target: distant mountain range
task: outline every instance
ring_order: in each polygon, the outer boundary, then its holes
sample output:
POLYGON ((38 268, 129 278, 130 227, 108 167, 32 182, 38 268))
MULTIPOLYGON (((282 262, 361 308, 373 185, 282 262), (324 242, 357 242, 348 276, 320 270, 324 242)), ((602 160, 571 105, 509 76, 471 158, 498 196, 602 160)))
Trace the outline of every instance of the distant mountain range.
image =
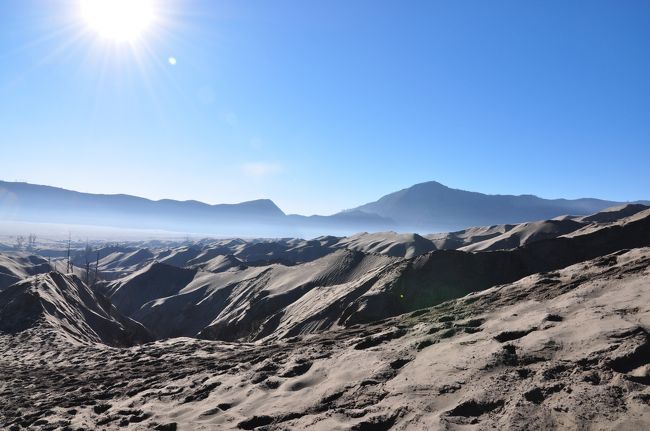
POLYGON ((549 219, 562 215, 585 215, 595 213, 605 208, 628 203, 639 203, 648 205, 649 201, 619 202, 588 198, 571 200, 563 199, 545 199, 532 195, 490 195, 450 188, 432 180, 387 195, 374 202, 358 207, 350 211, 376 215, 394 221, 400 226, 416 230, 434 227, 441 230, 451 230, 474 226, 485 226, 508 223, 519 223, 527 221, 549 219))
MULTIPOLYGON (((107 195, 82 193, 54 187, 17 182, 0 182, 0 221, 11 221, 91 225, 138 229, 156 229, 230 236, 313 236, 321 234, 347 234, 360 231, 377 231, 384 230, 429 232, 457 230, 467 227, 550 219, 564 214, 583 215, 594 213, 605 208, 625 203, 595 199, 544 199, 531 195, 489 195, 450 188, 436 182, 426 182, 387 195, 376 201, 329 216, 286 215, 272 200, 263 199, 233 204, 211 205, 196 201, 179 201, 167 199, 156 201, 129 195, 107 195)), ((650 201, 635 201, 647 205, 650 201)))

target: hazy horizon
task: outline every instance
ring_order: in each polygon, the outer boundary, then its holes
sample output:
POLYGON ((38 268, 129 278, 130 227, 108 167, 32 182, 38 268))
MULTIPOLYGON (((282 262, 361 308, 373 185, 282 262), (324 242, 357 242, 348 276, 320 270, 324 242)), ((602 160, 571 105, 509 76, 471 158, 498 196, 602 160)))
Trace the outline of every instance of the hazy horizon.
POLYGON ((650 104, 650 60, 647 55, 649 2, 537 2, 461 3, 418 1, 405 5, 383 1, 308 3, 288 1, 260 4, 230 1, 153 1, 155 17, 138 38, 125 42, 103 37, 82 18, 78 0, 25 1, 0 5, 4 25, 0 31, 0 126, 3 130, 2 178, 54 186, 88 193, 127 194, 153 199, 196 200, 213 204, 269 198, 287 213, 328 215, 421 182, 435 180, 450 187, 490 194, 532 194, 546 198, 592 197, 620 201, 644 200, 650 173, 646 165, 650 155, 650 104))
MULTIPOLYGON (((80 190, 68 189, 54 185, 48 184, 37 184, 18 179, 11 181, 0 178, 0 181, 12 183, 19 183, 40 186, 52 187, 69 191, 92 194, 111 196, 116 196, 125 195, 134 197, 147 199, 156 202, 168 200, 172 200, 180 202, 197 202, 210 205, 234 205, 259 200, 269 200, 276 204, 278 208, 288 215, 301 215, 306 216, 319 215, 328 216, 354 209, 359 206, 376 201, 387 195, 410 188, 413 186, 426 183, 438 183, 445 187, 455 190, 466 191, 483 194, 490 196, 497 196, 512 195, 507 193, 484 193, 478 190, 466 190, 440 183, 434 180, 427 181, 409 186, 402 189, 387 191, 373 199, 366 202, 357 202, 353 207, 347 208, 343 208, 325 214, 309 213, 294 213, 286 211, 271 197, 264 197, 253 199, 247 201, 215 202, 207 202, 194 199, 171 198, 171 197, 152 198, 145 196, 134 195, 120 192, 116 193, 103 193, 85 192, 80 190)), ((570 198, 563 196, 541 196, 530 193, 523 193, 515 196, 533 196, 549 200, 564 199, 568 200, 579 199, 616 200, 603 198, 599 196, 578 196, 574 198, 570 198)), ((649 201, 642 196, 635 199, 617 201, 622 203, 645 202, 649 201)))

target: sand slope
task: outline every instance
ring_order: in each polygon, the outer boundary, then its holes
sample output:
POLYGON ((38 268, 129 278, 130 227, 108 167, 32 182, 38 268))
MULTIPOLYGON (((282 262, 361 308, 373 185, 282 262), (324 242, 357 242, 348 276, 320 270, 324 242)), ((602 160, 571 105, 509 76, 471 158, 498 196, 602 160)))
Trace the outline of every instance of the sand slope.
POLYGON ((577 221, 566 219, 568 220, 551 220, 519 224, 501 235, 479 242, 459 248, 459 250, 468 251, 484 251, 510 249, 516 248, 537 241, 554 238, 574 231, 584 226, 583 224, 577 221))
POLYGON ((151 340, 149 333, 142 325, 121 315, 106 299, 95 294, 77 277, 73 275, 68 276, 55 272, 31 277, 9 287, 0 293, 0 332, 12 334, 42 326, 56 334, 78 343, 103 343, 109 345, 126 346, 151 340))
POLYGON ((369 253, 377 253, 395 257, 400 257, 411 258, 437 249, 433 242, 417 234, 400 234, 393 232, 380 232, 378 233, 362 233, 341 239, 336 245, 337 247, 369 253))
POLYGON ((4 254, 0 254, 0 291, 13 284, 23 279, 32 275, 48 272, 52 269, 46 260, 40 257, 23 253, 13 253, 10 255, 4 254))
MULTIPOLYGON (((341 250, 314 261, 294 266, 274 265, 230 270, 217 273, 200 272, 176 294, 163 295, 159 298, 146 303, 137 311, 124 310, 130 315, 150 328, 160 337, 183 336, 197 336, 227 340, 260 338, 278 330, 291 331, 327 329, 337 322, 356 298, 367 291, 372 285, 368 281, 376 278, 373 274, 385 272, 394 259, 384 256, 341 250), (309 309, 296 305, 306 303, 322 312, 319 318, 309 309)), ((120 309, 121 299, 110 296, 120 309)))
MULTIPOLYGON (((537 272, 556 270, 572 264, 623 249, 650 245, 650 209, 611 223, 586 225, 568 235, 559 236, 556 229, 549 239, 533 241, 514 249, 489 252, 471 252, 452 250, 439 250, 409 258, 387 256, 384 249, 381 253, 354 251, 344 248, 307 263, 291 265, 277 264, 254 266, 233 266, 217 273, 193 269, 184 269, 159 263, 144 268, 123 279, 110 283, 107 294, 120 311, 144 324, 159 338, 186 336, 233 341, 241 341, 292 336, 378 320, 426 307, 499 284, 508 283, 537 272)), ((366 235, 361 235, 352 243, 384 247, 384 242, 365 241, 366 235)), ((520 226, 538 228, 539 224, 532 223, 520 226)), ((386 241, 390 243, 395 237, 390 235, 386 241)), ((526 232, 515 228, 509 232, 526 232)))
POLYGON ((554 238, 587 228, 594 230, 613 223, 618 223, 648 209, 647 205, 633 204, 609 207, 594 214, 586 216, 559 216, 552 219, 516 224, 507 224, 478 227, 474 227, 455 232, 432 234, 426 236, 439 249, 457 249, 467 251, 490 251, 516 248, 537 241, 554 238))
POLYGON ((256 344, 213 342, 182 338, 125 349, 106 349, 89 345, 56 344, 33 330, 28 336, 0 334, 0 424, 8 428, 15 425, 37 429, 53 425, 75 428, 212 430, 217 429, 298 430, 541 429, 646 429, 650 424, 650 334, 650 249, 644 248, 605 256, 553 272, 530 276, 512 284, 497 287, 434 307, 380 322, 283 340, 256 344))

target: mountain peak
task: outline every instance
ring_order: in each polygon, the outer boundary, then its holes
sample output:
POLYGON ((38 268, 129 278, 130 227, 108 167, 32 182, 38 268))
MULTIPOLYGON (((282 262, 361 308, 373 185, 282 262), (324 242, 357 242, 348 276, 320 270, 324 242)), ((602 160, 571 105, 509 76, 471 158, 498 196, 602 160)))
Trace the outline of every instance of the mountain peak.
POLYGON ((279 215, 286 215, 271 199, 258 199, 242 202, 236 205, 243 206, 256 209, 265 211, 265 213, 279 215))
POLYGON ((430 181, 423 182, 421 183, 417 183, 410 187, 408 188, 410 189, 423 188, 443 188, 448 189, 449 187, 437 181, 432 180, 430 181))
POLYGON ((595 199, 559 200, 548 200, 530 194, 518 196, 510 195, 490 195, 451 188, 436 181, 429 181, 386 195, 375 201, 350 210, 360 211, 394 220, 396 224, 408 230, 421 230, 436 231, 461 229, 470 226, 481 226, 549 219, 562 214, 587 215, 618 204, 614 202, 595 199))

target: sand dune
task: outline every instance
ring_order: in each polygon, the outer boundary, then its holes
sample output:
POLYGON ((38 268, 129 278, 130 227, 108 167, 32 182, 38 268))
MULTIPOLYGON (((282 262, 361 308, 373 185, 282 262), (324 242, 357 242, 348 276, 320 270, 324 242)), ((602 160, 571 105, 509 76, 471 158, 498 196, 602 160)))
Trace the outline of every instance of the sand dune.
MULTIPOLYGON (((209 271, 208 267, 185 269, 160 263, 152 264, 122 279, 111 282, 102 290, 122 313, 143 323, 159 338, 186 336, 233 341, 242 341, 293 336, 378 320, 426 307, 499 284, 508 283, 537 272, 556 270, 581 261, 624 249, 650 245, 650 209, 612 223, 578 225, 579 229, 569 236, 557 236, 562 232, 556 226, 566 224, 576 227, 573 221, 523 224, 504 233, 518 242, 526 240, 524 246, 492 252, 473 252, 450 250, 439 250, 407 258, 386 256, 386 243, 401 247, 409 237, 389 234, 383 243, 378 236, 359 235, 348 241, 339 241, 334 246, 362 246, 379 252, 355 251, 343 248, 307 263, 286 265, 282 264, 247 266, 230 257, 226 266, 219 271, 209 271), (544 230, 549 224, 553 228, 544 240, 544 230)), ((494 243, 503 245, 512 239, 501 239, 494 243)), ((221 262, 225 257, 217 257, 215 263, 221 262)))
POLYGON ((41 326, 75 343, 92 343, 99 342, 110 345, 126 346, 151 340, 149 333, 141 324, 123 316, 105 299, 95 294, 77 276, 68 276, 54 272, 31 277, 11 286, 0 293, 0 332, 15 333, 41 326))
MULTIPOLYGON (((196 336, 229 340, 243 340, 259 338, 276 331, 278 327, 302 327, 306 321, 318 320, 316 316, 307 309, 297 309, 295 314, 286 308, 301 299, 312 298, 312 307, 323 309, 332 305, 344 292, 362 289, 357 296, 370 287, 364 277, 373 272, 382 272, 391 261, 389 257, 379 256, 367 256, 357 252, 339 251, 315 261, 295 266, 273 265, 266 267, 251 267, 226 271, 218 273, 200 272, 176 295, 169 295, 146 303, 136 312, 129 314, 163 337, 178 336, 196 336), (326 290, 334 292, 333 296, 316 298, 315 291, 326 290)), ((354 298, 346 295, 347 300, 337 305, 337 311, 322 317, 321 330, 330 327, 345 313, 345 309, 351 305, 354 298)), ((110 298, 119 306, 119 299, 110 298)))
POLYGON ((482 251, 512 249, 537 241, 554 238, 574 231, 584 226, 583 224, 577 221, 568 220, 551 220, 519 224, 510 229, 502 234, 492 238, 459 248, 459 250, 468 251, 482 251))
POLYGON ((644 429, 650 422, 647 391, 650 312, 647 301, 637 299, 650 297, 650 249, 645 248, 605 256, 551 273, 536 275, 424 310, 373 324, 254 344, 214 342, 181 338, 118 350, 106 350, 100 346, 59 343, 53 348, 54 339, 42 338, 42 327, 27 337, 4 333, 0 339, 1 424, 38 428, 53 424, 75 428, 208 430, 213 429, 303 430, 426 429, 583 429, 596 426, 602 429, 644 429), (44 350, 49 358, 44 362, 37 361, 44 350))
POLYGON ((629 217, 648 209, 648 205, 634 204, 628 204, 611 207, 592 215, 579 217, 578 220, 586 222, 606 223, 610 222, 614 222, 623 218, 629 217))
POLYGON ((400 234, 393 232, 380 232, 378 233, 362 233, 341 239, 336 245, 338 247, 361 251, 367 253, 375 253, 384 254, 389 256, 411 258, 437 249, 433 242, 417 234, 400 234))
POLYGON ((440 248, 451 249, 457 249, 465 251, 483 251, 511 249, 537 241, 554 238, 575 232, 592 231, 613 223, 620 223, 648 209, 646 205, 632 204, 608 208, 598 213, 587 216, 562 216, 549 220, 530 222, 513 225, 499 225, 484 227, 470 228, 462 231, 440 234, 435 234, 427 236, 440 248))
POLYGON ((129 316, 145 303, 154 299, 171 295, 177 293, 191 281, 196 274, 196 270, 179 268, 161 263, 153 263, 121 280, 107 285, 106 294, 122 313, 129 316))
POLYGON ((0 292, 0 427, 11 429, 109 429, 208 430, 215 429, 306 430, 532 429, 646 429, 650 421, 647 386, 650 381, 650 290, 650 208, 624 207, 587 217, 565 217, 558 220, 474 228, 429 238, 391 233, 303 239, 203 240, 193 244, 153 241, 101 248, 99 267, 109 278, 87 287, 80 267, 68 276, 55 272, 30 275, 50 268, 42 258, 21 254, 0 255, 7 280, 21 279, 0 292), (465 244, 463 250, 437 249, 442 244, 465 244))
POLYGON ((32 275, 48 272, 53 270, 46 260, 40 257, 24 253, 13 253, 10 255, 4 254, 0 254, 0 292, 9 286, 23 279, 32 275))
POLYGON ((503 224, 501 225, 496 225, 470 228, 459 231, 448 233, 429 234, 426 237, 431 240, 438 249, 457 249, 464 246, 491 239, 507 232, 517 225, 503 224))

